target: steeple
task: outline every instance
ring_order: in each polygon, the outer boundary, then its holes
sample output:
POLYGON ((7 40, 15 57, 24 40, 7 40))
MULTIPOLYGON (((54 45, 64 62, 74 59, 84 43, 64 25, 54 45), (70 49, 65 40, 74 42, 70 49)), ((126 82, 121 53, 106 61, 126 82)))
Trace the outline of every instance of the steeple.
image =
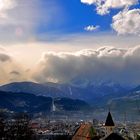
POLYGON ((110 112, 111 111, 109 111, 105 124, 105 126, 115 126, 114 122, 112 118, 112 116, 110 112))
POLYGON ((105 126, 106 132, 106 136, 111 135, 109 134, 113 133, 115 125, 113 119, 112 120, 112 116, 110 112, 110 110, 106 119, 105 126))

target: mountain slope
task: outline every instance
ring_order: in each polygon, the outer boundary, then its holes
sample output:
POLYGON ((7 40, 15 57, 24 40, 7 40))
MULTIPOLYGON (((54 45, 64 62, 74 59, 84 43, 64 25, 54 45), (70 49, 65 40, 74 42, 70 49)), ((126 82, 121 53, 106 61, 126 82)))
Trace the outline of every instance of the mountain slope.
MULTIPOLYGON (((0 108, 7 109, 13 111, 24 112, 22 111, 31 112, 50 112, 52 107, 52 98, 50 97, 37 96, 32 94, 22 93, 18 93, 6 92, 0 91, 0 108)), ((68 111, 72 110, 75 111, 79 110, 83 111, 87 109, 87 110, 91 108, 90 107, 86 102, 79 100, 75 100, 67 98, 55 98, 54 101, 56 107, 58 111, 68 111)))
POLYGON ((45 96, 49 97, 47 96, 52 97, 52 96, 54 97, 58 97, 64 95, 63 91, 62 91, 57 88, 46 85, 36 83, 30 82, 13 82, 15 83, 11 83, 6 85, 1 86, 0 89, 1 91, 5 91, 19 93, 21 92, 26 93, 31 93, 37 95, 45 96))
POLYGON ((126 95, 122 97, 117 97, 108 101, 108 103, 113 109, 114 110, 118 110, 124 112, 124 110, 127 112, 134 114, 138 114, 139 116, 140 112, 140 86, 137 86, 137 87, 129 91, 128 91, 127 95, 126 95))
POLYGON ((75 99, 79 99, 84 100, 92 104, 99 104, 99 100, 102 103, 107 102, 107 100, 113 98, 123 96, 127 93, 127 90, 122 87, 118 84, 107 83, 95 84, 88 83, 86 86, 82 86, 71 84, 67 84, 49 83, 41 84, 30 82, 19 82, 15 83, 11 83, 0 87, 0 90, 4 91, 8 91, 17 93, 22 92, 27 93, 31 93, 37 95, 53 97, 66 97, 75 99))

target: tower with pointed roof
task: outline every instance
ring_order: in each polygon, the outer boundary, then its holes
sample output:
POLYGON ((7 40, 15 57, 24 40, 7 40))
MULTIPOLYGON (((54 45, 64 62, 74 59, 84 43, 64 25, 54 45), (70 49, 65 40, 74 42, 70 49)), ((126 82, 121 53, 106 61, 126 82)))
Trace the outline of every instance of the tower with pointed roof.
POLYGON ((109 134, 113 133, 115 125, 114 120, 113 122, 112 116, 110 112, 110 110, 106 119, 105 126, 106 132, 106 136, 111 135, 109 134))

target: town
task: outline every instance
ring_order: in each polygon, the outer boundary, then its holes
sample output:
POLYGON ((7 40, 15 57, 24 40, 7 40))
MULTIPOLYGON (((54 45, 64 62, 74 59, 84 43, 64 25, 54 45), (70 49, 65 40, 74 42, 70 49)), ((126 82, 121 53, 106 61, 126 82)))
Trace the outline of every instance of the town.
POLYGON ((31 118, 25 113, 21 113, 14 116, 14 117, 10 117, 6 118, 1 112, 0 119, 0 139, 3 140, 26 140, 24 139, 33 140, 139 140, 140 138, 140 123, 138 122, 115 122, 113 116, 109 110, 107 115, 105 119, 104 117, 104 121, 101 121, 93 118, 93 119, 86 120, 88 119, 82 120, 72 116, 61 116, 52 111, 52 114, 48 116, 43 116, 45 115, 40 114, 31 118))

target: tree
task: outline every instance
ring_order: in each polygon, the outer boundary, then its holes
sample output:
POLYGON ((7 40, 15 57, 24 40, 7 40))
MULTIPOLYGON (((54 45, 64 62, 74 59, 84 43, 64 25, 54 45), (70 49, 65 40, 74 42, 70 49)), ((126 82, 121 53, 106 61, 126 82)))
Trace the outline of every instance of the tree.
POLYGON ((5 115, 3 111, 0 111, 0 139, 3 139, 5 136, 5 130, 4 132, 5 128, 5 115))
POLYGON ((5 123, 4 119, 0 117, 0 139, 2 139, 4 137, 5 133, 4 134, 5 123))
POLYGON ((137 140, 140 140, 140 135, 137 135, 137 140))
POLYGON ((9 140, 35 140, 35 136, 33 132, 31 127, 30 126, 30 119, 28 115, 24 113, 19 113, 21 114, 17 114, 15 117, 15 121, 11 126, 9 132, 7 133, 8 137, 9 138, 11 139, 9 140))

